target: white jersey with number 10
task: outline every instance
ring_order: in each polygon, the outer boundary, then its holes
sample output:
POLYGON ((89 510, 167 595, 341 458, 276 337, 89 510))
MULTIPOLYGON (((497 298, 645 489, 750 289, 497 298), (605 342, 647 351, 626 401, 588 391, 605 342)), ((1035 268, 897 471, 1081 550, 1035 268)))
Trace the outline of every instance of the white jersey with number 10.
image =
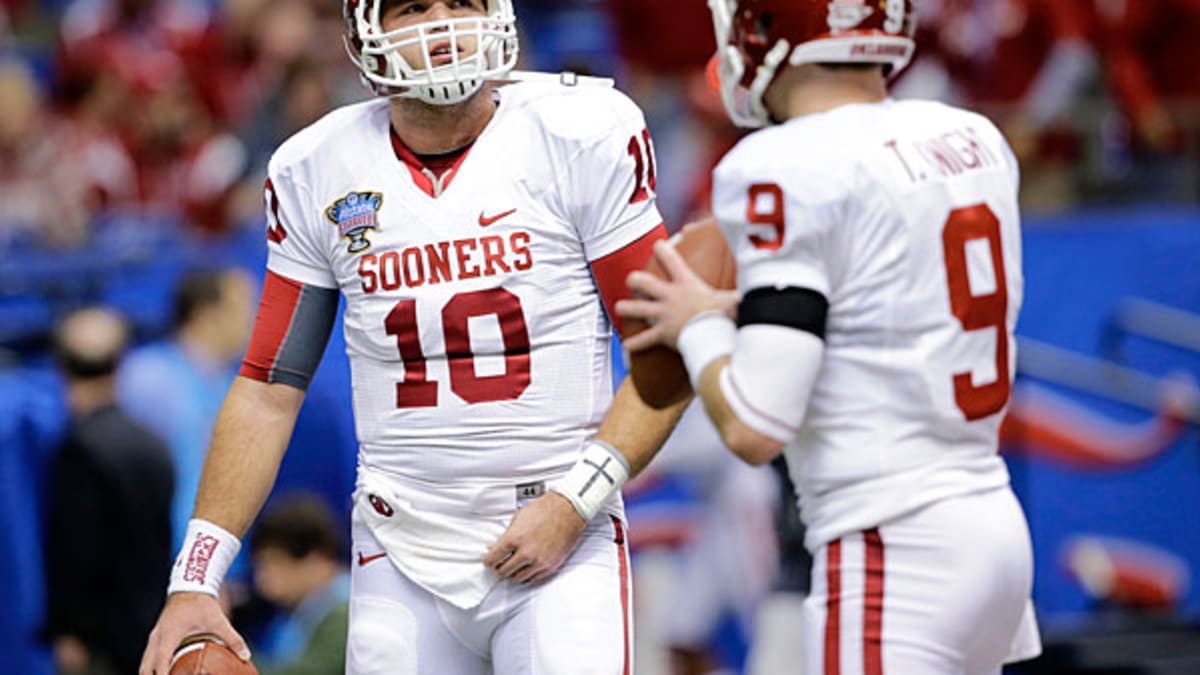
POLYGON ((338 289, 345 298, 345 337, 352 371, 356 425, 364 467, 435 486, 511 484, 555 478, 574 463, 585 441, 595 432, 611 399, 610 325, 590 265, 647 235, 662 223, 653 195, 654 173, 649 134, 639 108, 612 88, 520 84, 499 90, 495 116, 459 163, 439 178, 397 157, 408 151, 390 134, 388 99, 379 99, 340 109, 292 138, 278 150, 269 167, 271 214, 281 229, 270 245, 269 270, 304 284, 338 289))

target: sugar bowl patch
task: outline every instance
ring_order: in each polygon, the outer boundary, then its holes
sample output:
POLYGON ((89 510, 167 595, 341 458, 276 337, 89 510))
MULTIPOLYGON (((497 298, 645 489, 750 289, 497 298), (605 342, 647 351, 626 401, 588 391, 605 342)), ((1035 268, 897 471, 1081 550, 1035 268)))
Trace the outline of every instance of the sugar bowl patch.
POLYGON ((348 252, 352 254, 359 253, 370 248, 371 243, 367 238, 367 231, 380 229, 377 216, 384 200, 380 192, 363 191, 349 193, 326 208, 325 213, 328 219, 338 228, 339 236, 349 239, 348 252))

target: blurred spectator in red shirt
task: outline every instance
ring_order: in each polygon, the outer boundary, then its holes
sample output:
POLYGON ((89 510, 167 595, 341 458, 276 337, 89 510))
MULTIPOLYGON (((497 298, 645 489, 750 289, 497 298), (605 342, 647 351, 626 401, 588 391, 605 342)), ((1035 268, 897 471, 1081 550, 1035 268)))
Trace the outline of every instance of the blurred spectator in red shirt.
POLYGON ((220 124, 199 96, 184 63, 175 51, 133 35, 116 33, 89 46, 90 63, 72 70, 77 76, 87 70, 89 79, 73 78, 76 114, 81 124, 117 133, 133 159, 136 179, 132 196, 117 206, 130 215, 183 221, 207 231, 222 231, 229 227, 228 207, 237 183, 247 169, 247 154, 243 144, 220 124))
POLYGON ((94 79, 102 74, 102 70, 124 55, 139 56, 155 51, 184 51, 203 37, 211 18, 207 6, 200 0, 73 0, 64 12, 60 22, 60 52, 58 56, 59 97, 66 105, 71 105, 90 88, 94 79))
POLYGON ((716 50, 711 11, 703 1, 682 3, 675 0, 605 0, 616 32, 618 50, 629 76, 621 84, 645 110, 649 128, 654 135, 658 202, 670 229, 674 230, 685 221, 708 211, 707 192, 709 173, 722 152, 729 148, 725 136, 736 131, 721 111, 718 120, 708 119, 702 105, 697 107, 692 88, 694 82, 703 82, 703 69, 716 50))
POLYGON ((286 66, 302 58, 325 52, 344 59, 340 40, 322 45, 317 38, 319 10, 329 8, 319 0, 224 0, 213 5, 196 0, 74 0, 64 15, 61 26, 63 76, 70 89, 88 85, 100 65, 112 60, 116 51, 143 55, 167 52, 175 57, 207 112, 226 125, 235 127, 251 117, 256 107, 278 83, 286 66))
POLYGON ((227 210, 239 180, 247 169, 247 152, 242 142, 221 127, 201 103, 190 81, 179 71, 162 80, 125 82, 140 102, 123 120, 122 128, 137 165, 141 207, 148 215, 182 215, 190 225, 209 231, 222 231, 230 226, 227 210))
MULTIPOLYGON (((916 63, 900 79, 897 95, 935 98, 972 107, 992 116, 1004 126, 1019 156, 1046 155, 1046 147, 1038 154, 1039 135, 1067 112, 1095 71, 1095 58, 1090 35, 1090 8, 1085 0, 925 0, 920 6, 921 23, 916 63)), ((1052 144, 1051 154, 1062 155, 1061 144, 1052 144)))
POLYGON ((80 245, 86 241, 90 219, 107 204, 128 199, 135 190, 133 166, 120 144, 103 133, 52 115, 46 104, 41 90, 30 69, 21 61, 0 62, 0 241, 28 240, 52 247, 71 247, 80 245))
POLYGON ((711 11, 704 2, 681 3, 676 0, 607 0, 616 29, 621 56, 629 67, 662 75, 684 75, 704 65, 716 50, 711 11))
POLYGON ((328 9, 332 3, 323 3, 318 0, 224 0, 204 36, 181 52, 190 78, 200 98, 214 115, 231 128, 238 128, 252 119, 257 109, 281 84, 288 66, 303 59, 320 59, 321 55, 345 59, 340 39, 323 43, 318 39, 320 8, 328 9))
MULTIPOLYGON (((254 193, 254 210, 257 214, 261 180, 252 180, 254 190, 242 190, 242 180, 252 168, 251 152, 232 130, 262 132, 261 111, 273 104, 290 84, 314 84, 312 78, 295 76, 297 64, 311 63, 321 78, 330 77, 331 71, 322 64, 345 61, 340 40, 340 12, 314 0, 225 0, 210 11, 197 0, 74 0, 63 18, 61 60, 61 101, 95 126, 118 129, 137 165, 138 191, 135 207, 140 213, 169 219, 181 215, 191 224, 207 231, 222 231, 245 216, 245 194, 254 193), (339 39, 322 40, 332 16, 339 39)), ((334 106, 320 86, 307 86, 297 93, 310 94, 296 105, 295 117, 305 125, 334 106), (314 94, 324 108, 312 115, 314 94)))
POLYGON ((1149 149, 1157 151, 1178 149, 1182 141, 1180 128, 1200 129, 1200 23, 1200 0, 1091 0, 1095 6, 1108 80, 1115 96, 1132 125, 1138 142, 1149 149))

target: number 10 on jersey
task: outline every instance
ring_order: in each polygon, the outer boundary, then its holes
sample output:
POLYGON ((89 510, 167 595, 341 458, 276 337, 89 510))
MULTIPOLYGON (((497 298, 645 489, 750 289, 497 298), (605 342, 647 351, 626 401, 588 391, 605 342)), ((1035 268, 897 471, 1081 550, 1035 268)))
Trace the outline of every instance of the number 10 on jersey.
MULTIPOLYGON (((449 368, 451 390, 468 404, 517 399, 531 383, 530 340, 520 299, 508 290, 497 288, 455 294, 442 309, 441 321, 445 344, 445 355, 449 368), (505 372, 499 375, 479 376, 475 370, 475 358, 470 339, 470 319, 489 315, 497 316, 503 342, 505 372)), ((404 364, 404 379, 396 384, 396 408, 434 407, 438 405, 438 383, 428 379, 426 359, 420 340, 415 299, 403 299, 396 304, 385 319, 386 333, 396 338, 397 347, 404 364)))

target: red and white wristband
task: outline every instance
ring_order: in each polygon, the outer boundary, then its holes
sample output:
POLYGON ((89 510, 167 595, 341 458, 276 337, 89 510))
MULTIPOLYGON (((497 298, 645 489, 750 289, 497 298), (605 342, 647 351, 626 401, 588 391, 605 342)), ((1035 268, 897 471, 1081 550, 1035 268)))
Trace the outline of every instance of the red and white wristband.
POLYGON ((168 593, 189 592, 203 593, 216 597, 225 575, 240 549, 241 543, 236 536, 212 522, 200 519, 191 519, 189 523, 183 544, 171 571, 168 593))
POLYGON ((585 446, 583 454, 572 468, 560 479, 550 484, 549 489, 565 497, 585 521, 591 521, 601 509, 629 478, 630 468, 626 459, 614 446, 602 441, 592 440, 585 446))
POLYGON ((731 354, 734 350, 737 333, 737 325, 720 310, 707 310, 695 315, 683 327, 678 335, 676 347, 683 360, 694 390, 699 391, 699 379, 707 365, 718 358, 731 354))

